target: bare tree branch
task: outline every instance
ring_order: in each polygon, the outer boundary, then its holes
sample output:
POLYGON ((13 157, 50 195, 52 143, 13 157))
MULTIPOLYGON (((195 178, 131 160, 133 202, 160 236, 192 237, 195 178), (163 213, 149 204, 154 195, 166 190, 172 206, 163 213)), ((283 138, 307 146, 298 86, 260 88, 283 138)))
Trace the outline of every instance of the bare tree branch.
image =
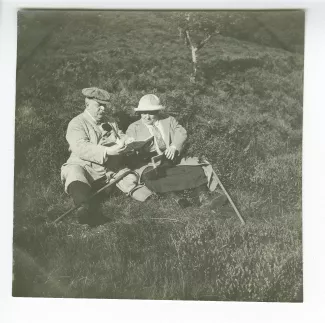
POLYGON ((197 49, 198 50, 202 48, 212 36, 212 34, 210 34, 198 44, 197 49))
POLYGON ((192 47, 195 47, 193 44, 188 30, 186 30, 185 33, 188 44, 192 47))
POLYGON ((183 40, 184 38, 184 43, 186 46, 190 46, 190 44, 186 34, 186 32, 184 29, 182 32, 183 40))

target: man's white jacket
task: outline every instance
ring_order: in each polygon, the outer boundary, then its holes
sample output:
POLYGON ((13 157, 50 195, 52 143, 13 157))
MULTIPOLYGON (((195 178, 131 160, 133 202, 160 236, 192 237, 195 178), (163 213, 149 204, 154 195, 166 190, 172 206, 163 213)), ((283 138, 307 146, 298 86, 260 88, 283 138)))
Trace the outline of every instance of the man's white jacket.
MULTIPOLYGON (((68 166, 74 165, 78 165, 84 168, 94 181, 106 175, 107 171, 111 171, 115 172, 119 170, 121 165, 119 156, 106 156, 105 147, 100 144, 101 139, 105 133, 100 126, 96 124, 87 111, 83 112, 71 120, 68 126, 66 136, 71 154, 66 163, 64 163, 61 169, 61 179, 65 184, 65 188, 74 180, 80 180, 78 173, 75 177, 70 173, 74 169, 68 166), (65 182, 68 176, 70 182, 65 182)), ((110 125, 115 128, 116 132, 121 136, 124 134, 118 128, 117 123, 111 120, 110 125)), ((117 140, 113 132, 106 138, 113 143, 117 140)))

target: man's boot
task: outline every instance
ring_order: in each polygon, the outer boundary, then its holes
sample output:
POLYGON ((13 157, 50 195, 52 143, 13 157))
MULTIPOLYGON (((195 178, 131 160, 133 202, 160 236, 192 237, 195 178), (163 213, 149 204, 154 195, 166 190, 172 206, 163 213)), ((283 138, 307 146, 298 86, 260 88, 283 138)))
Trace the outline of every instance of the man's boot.
MULTIPOLYGON (((73 181, 68 187, 68 193, 72 198, 76 206, 79 205, 84 202, 89 198, 91 194, 91 190, 90 186, 82 182, 78 181, 73 181)), ((80 224, 88 224, 90 217, 90 208, 88 203, 84 203, 77 209, 76 213, 80 224)))
MULTIPOLYGON (((95 201, 90 201, 81 205, 77 211, 78 220, 80 224, 87 224, 92 227, 94 227, 105 223, 110 220, 100 214, 98 206, 95 199, 95 201)), ((70 196, 71 196, 73 200, 75 205, 79 205, 89 199, 93 192, 90 186, 82 182, 78 181, 73 181, 68 187, 68 192, 70 196)))

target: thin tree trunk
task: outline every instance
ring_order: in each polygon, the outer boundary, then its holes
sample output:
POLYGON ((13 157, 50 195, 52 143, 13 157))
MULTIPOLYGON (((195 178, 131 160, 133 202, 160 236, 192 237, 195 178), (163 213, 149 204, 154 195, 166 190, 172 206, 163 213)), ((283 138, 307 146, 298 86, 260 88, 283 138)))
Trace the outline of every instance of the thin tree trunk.
POLYGON ((197 71, 197 47, 191 46, 192 62, 193 72, 192 77, 194 83, 196 81, 197 71))

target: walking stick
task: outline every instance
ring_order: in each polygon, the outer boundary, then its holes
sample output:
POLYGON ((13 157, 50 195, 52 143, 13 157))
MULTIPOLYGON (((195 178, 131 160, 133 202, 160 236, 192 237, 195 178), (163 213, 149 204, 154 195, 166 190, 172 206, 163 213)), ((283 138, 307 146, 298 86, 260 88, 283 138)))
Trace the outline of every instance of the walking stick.
POLYGON ((230 196, 224 187, 217 174, 215 172, 216 178, 217 176, 218 183, 223 191, 227 197, 231 205, 236 213, 236 214, 241 222, 243 226, 245 223, 244 219, 243 219, 235 205, 230 196))
POLYGON ((65 217, 82 206, 82 205, 86 203, 90 200, 95 196, 107 188, 115 184, 125 177, 126 176, 134 171, 128 170, 122 174, 114 179, 114 180, 108 183, 101 188, 93 194, 85 201, 73 207, 69 210, 57 218, 52 224, 55 224, 62 220, 65 217))

